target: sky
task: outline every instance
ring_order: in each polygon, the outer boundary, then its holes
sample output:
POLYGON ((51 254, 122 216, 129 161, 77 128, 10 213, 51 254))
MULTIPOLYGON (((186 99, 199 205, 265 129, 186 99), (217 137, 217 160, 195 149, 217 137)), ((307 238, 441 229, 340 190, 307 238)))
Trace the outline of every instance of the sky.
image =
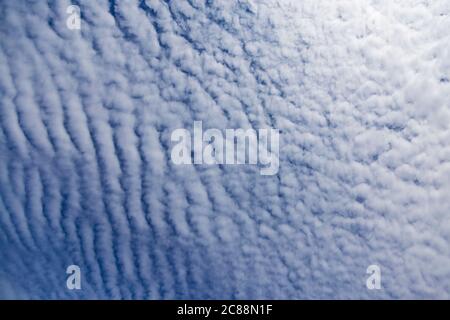
POLYGON ((16 1, 1 0, 0 13, 0 299, 450 299, 450 293, 450 3, 446 0, 180 0, 16 1), (176 165, 171 159, 171 132, 182 127, 191 131, 195 121, 202 121, 204 128, 229 129, 279 129, 279 169, 275 175, 261 175, 259 165, 176 165), (81 267, 81 290, 70 290, 66 285, 66 268, 72 264, 81 267), (381 289, 369 290, 366 285, 368 266, 380 266, 381 289), (67 27, 69 5, 80 7, 80 30, 67 27))

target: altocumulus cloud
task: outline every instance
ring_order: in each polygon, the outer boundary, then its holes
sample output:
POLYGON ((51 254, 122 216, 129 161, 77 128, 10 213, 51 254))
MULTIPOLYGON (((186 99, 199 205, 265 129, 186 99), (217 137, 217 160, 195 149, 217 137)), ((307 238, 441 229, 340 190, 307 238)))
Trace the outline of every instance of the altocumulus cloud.
POLYGON ((29 1, 0 1, 0 298, 123 298, 128 299, 205 298, 450 298, 450 69, 450 3, 445 0, 337 0, 295 0, 227 1, 223 0, 29 1), (261 177, 258 166, 208 165, 175 166, 170 159, 171 133, 175 128, 192 128, 194 121, 202 121, 205 128, 275 128, 280 130, 279 174, 261 177), (368 291, 365 285, 366 268, 373 263, 382 267, 382 290, 368 291), (82 290, 69 291, 65 285, 67 265, 78 264, 82 272, 82 290), (81 8, 81 30, 68 30, 66 8, 73 3, 81 8))

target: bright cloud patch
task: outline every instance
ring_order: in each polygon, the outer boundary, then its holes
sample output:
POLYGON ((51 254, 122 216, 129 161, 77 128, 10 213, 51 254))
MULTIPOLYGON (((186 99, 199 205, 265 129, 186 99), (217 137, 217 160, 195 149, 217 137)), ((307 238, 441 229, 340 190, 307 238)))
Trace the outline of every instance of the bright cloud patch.
POLYGON ((445 0, 358 0, 164 1, 154 0, 46 2, 17 0, 0 3, 0 298, 210 298, 221 299, 244 298, 450 298, 450 3, 445 0), (254 129, 273 128, 280 131, 279 164, 277 175, 260 176, 258 165, 175 165, 171 160, 171 133, 178 128, 190 129, 199 120, 205 129, 254 129), (82 275, 81 290, 66 289, 66 267, 78 264, 82 275), (376 264, 381 270, 381 290, 366 289, 367 267, 376 264), (81 9, 81 30, 68 29, 66 8, 73 3, 81 9))

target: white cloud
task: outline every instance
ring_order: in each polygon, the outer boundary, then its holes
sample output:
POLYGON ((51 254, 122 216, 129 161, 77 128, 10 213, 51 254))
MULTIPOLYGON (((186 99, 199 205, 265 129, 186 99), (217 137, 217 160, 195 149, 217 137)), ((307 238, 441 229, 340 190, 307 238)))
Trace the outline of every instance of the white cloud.
POLYGON ((50 6, 42 2, 2 2, 0 9, 3 25, 0 31, 0 256, 0 297, 70 298, 448 298, 450 286, 449 251, 450 134, 448 97, 450 93, 449 4, 443 0, 362 1, 358 0, 320 1, 265 0, 257 1, 122 1, 78 1, 82 14, 81 32, 68 30, 65 23, 67 1, 50 6), (191 128, 196 119, 209 128, 275 128, 281 130, 279 175, 262 177, 252 166, 174 166, 170 161, 170 135, 175 128, 191 128), (81 293, 65 291, 65 266, 76 263, 84 273, 81 293), (366 268, 373 263, 381 266, 383 291, 366 291, 366 268))

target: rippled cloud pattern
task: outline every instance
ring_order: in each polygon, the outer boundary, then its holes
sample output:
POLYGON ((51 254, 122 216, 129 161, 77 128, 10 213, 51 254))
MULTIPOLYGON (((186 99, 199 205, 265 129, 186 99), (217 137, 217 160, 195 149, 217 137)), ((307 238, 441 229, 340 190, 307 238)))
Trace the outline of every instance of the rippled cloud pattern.
POLYGON ((17 1, 2 0, 0 10, 0 298, 47 299, 315 299, 450 298, 450 2, 446 0, 258 0, 179 0, 17 1), (256 165, 175 165, 170 159, 172 131, 178 128, 192 128, 194 121, 202 121, 204 128, 278 129, 280 133, 279 170, 275 176, 263 176, 256 165), (79 265, 82 275, 82 290, 67 290, 66 266, 79 265), (381 290, 366 289, 367 266, 381 266, 381 290), (81 30, 68 29, 66 7, 77 4, 81 13, 81 30))

